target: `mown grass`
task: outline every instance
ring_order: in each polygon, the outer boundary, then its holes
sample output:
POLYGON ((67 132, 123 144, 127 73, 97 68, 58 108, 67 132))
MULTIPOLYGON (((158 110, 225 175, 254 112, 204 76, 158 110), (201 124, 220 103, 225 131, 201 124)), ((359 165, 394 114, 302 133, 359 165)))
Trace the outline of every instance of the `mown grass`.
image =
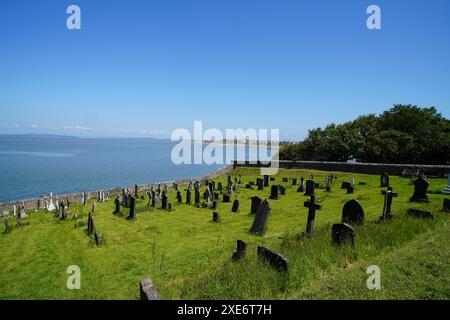
MULTIPOLYGON (((381 213, 383 201, 379 186, 379 176, 335 172, 337 179, 330 194, 321 189, 317 190, 317 198, 324 208, 316 214, 314 237, 303 241, 296 238, 305 229, 307 212, 302 203, 308 198, 296 192, 297 186, 281 182, 281 177, 308 177, 313 174, 317 182, 323 182, 328 172, 301 170, 280 170, 275 183, 287 185, 286 195, 279 200, 269 200, 272 209, 266 233, 262 236, 249 235, 248 231, 254 217, 249 215, 252 195, 268 198, 270 187, 262 191, 244 189, 245 183, 259 176, 259 170, 239 168, 233 171, 233 175, 242 174, 242 185, 236 196, 241 204, 239 213, 231 214, 231 203, 219 203, 222 222, 212 223, 212 210, 176 203, 174 190, 169 192, 169 200, 174 206, 173 212, 147 208, 147 199, 138 201, 137 221, 131 222, 122 217, 111 215, 114 208, 113 199, 98 205, 93 217, 105 243, 100 247, 93 246, 85 232, 85 227, 75 228, 75 220, 60 221, 51 214, 43 212, 32 213, 26 220, 28 225, 0 235, 0 299, 138 299, 138 281, 149 276, 166 299, 308 299, 313 298, 342 299, 407 298, 448 299, 450 295, 450 277, 448 241, 449 233, 449 216, 441 211, 444 196, 436 192, 445 188, 446 179, 430 179, 430 203, 408 203, 413 190, 408 178, 391 177, 391 184, 399 196, 393 202, 394 220, 375 224, 381 213), (366 223, 356 228, 357 236, 355 247, 331 245, 330 238, 332 224, 340 222, 343 204, 350 199, 357 199, 365 209, 366 223), (289 272, 284 275, 256 261, 256 246, 263 244, 283 254, 289 261, 289 272), (366 268, 372 264, 378 264, 382 271, 382 290, 368 290, 365 284, 367 279, 366 268), (81 290, 68 290, 66 269, 69 265, 78 265, 81 270, 81 290), (232 263, 229 258, 235 247, 237 238, 249 243, 246 259, 232 263), (434 221, 407 217, 406 210, 410 207, 432 210, 435 215, 434 221), (351 178, 356 180, 355 193, 351 195, 340 189, 341 182, 351 178), (362 180, 367 185, 358 185, 362 180)), ((69 210, 85 219, 90 208, 72 204, 69 210)), ((226 176, 214 180, 226 183, 226 176)))

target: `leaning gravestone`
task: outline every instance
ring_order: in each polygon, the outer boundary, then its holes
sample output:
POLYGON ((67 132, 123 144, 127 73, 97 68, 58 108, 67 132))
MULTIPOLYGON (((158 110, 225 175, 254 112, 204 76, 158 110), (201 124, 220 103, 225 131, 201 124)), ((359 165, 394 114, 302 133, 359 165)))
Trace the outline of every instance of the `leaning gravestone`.
POLYGON ((300 179, 300 184, 297 190, 297 192, 304 192, 304 179, 302 176, 300 179))
POLYGON ((258 208, 262 201, 262 199, 256 196, 255 196, 251 198, 251 214, 256 214, 258 208))
POLYGON ((334 224, 332 227, 332 242, 337 245, 341 245, 343 243, 349 240, 352 246, 355 242, 355 238, 356 234, 354 230, 350 225, 343 223, 341 224, 334 224))
POLYGON ((380 177, 380 187, 386 188, 384 187, 389 187, 389 175, 387 173, 383 173, 380 177))
POLYGON ((309 196, 314 195, 314 187, 315 189, 314 181, 310 180, 307 180, 306 183, 306 189, 304 194, 305 196, 309 196))
POLYGON ((258 246, 257 251, 258 258, 263 261, 267 262, 277 270, 281 272, 287 272, 288 270, 288 262, 286 258, 280 254, 279 254, 274 251, 263 246, 258 246))
POLYGON ((356 200, 351 200, 346 203, 345 204, 342 211, 342 223, 344 223, 352 225, 357 224, 355 225, 363 224, 364 220, 364 211, 362 207, 358 201, 356 200))
POLYGON ((265 229, 271 209, 268 200, 263 200, 257 210, 255 218, 252 226, 249 231, 250 233, 255 234, 263 234, 265 230, 265 229))
POLYGON ((161 298, 160 294, 149 278, 145 279, 140 281, 140 300, 161 300, 161 298))
POLYGON ((414 181, 414 192, 411 198, 410 197, 410 202, 429 202, 427 195, 427 192, 429 185, 428 181, 423 177, 420 177, 414 181))
POLYGON ((241 240, 237 240, 237 247, 235 251, 233 253, 231 258, 234 262, 235 261, 239 260, 245 256, 246 252, 247 244, 245 241, 241 240))
POLYGON ((277 185, 272 185, 271 190, 270 199, 277 200, 278 200, 279 188, 277 185))
POLYGON ((236 198, 233 202, 231 211, 234 213, 238 212, 239 208, 239 200, 237 199, 236 198))

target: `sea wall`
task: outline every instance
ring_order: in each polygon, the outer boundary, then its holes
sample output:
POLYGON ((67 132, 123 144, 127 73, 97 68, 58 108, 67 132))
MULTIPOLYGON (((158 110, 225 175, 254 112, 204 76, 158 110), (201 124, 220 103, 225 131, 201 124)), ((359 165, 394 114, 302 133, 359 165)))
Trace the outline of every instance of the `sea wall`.
MULTIPOLYGON (((31 199, 0 202, 0 216, 6 212, 10 213, 14 205, 16 205, 18 211, 19 206, 24 205, 26 210, 36 210, 42 208, 44 208, 46 199, 48 202, 50 198, 49 194, 38 198, 33 198, 31 199)), ((53 203, 55 204, 57 200, 68 200, 72 203, 81 203, 81 192, 70 194, 53 194, 53 203)), ((233 165, 227 165, 202 177, 196 178, 195 180, 203 181, 207 179, 212 179, 228 173, 233 169, 233 165)), ((149 190, 152 186, 155 187, 159 185, 167 184, 170 186, 174 183, 182 184, 187 183, 190 179, 184 179, 182 180, 177 180, 165 181, 142 185, 138 185, 139 190, 142 191, 149 190)), ((115 188, 111 189, 101 189, 107 196, 112 197, 122 193, 123 188, 115 188)), ((99 190, 95 191, 86 192, 88 199, 97 199, 99 190)), ((129 187, 123 187, 128 189, 132 192, 134 192, 134 185, 129 187)))
MULTIPOLYGON (((379 174, 386 173, 390 175, 396 175, 401 176, 406 169, 409 172, 418 170, 428 176, 433 177, 446 177, 450 172, 450 165, 433 165, 411 164, 395 164, 373 163, 357 163, 335 162, 307 161, 296 161, 280 160, 276 162, 279 168, 288 169, 307 169, 327 171, 333 171, 350 172, 366 174, 379 174)), ((260 163, 243 162, 235 161, 233 167, 267 167, 270 165, 263 165, 260 163)))

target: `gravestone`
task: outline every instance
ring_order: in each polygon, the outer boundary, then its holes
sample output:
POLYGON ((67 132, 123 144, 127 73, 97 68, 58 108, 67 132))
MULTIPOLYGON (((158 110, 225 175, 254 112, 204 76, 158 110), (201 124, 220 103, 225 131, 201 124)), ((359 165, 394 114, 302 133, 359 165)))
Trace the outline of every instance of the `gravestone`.
POLYGON ((182 203, 182 196, 180 191, 177 191, 177 197, 176 195, 177 201, 178 203, 182 203))
POLYGON ((382 215, 379 220, 382 220, 391 219, 393 214, 392 213, 392 204, 393 198, 398 196, 398 194, 393 192, 393 191, 392 187, 388 187, 387 191, 383 191, 382 193, 384 196, 384 201, 382 215))
POLYGON ((354 190, 353 186, 350 184, 348 185, 347 186, 347 194, 353 194, 354 190))
POLYGON ((389 187, 389 175, 387 173, 383 173, 380 177, 380 187, 385 188, 389 187))
POLYGON ((270 181, 272 181, 272 182, 276 180, 276 178, 274 177, 270 177, 270 181))
POLYGON ((93 237, 94 243, 97 245, 95 246, 100 246, 102 243, 102 241, 100 233, 97 231, 96 230, 93 237))
POLYGON ((268 200, 263 200, 257 210, 254 221, 249 231, 250 233, 255 234, 263 234, 265 230, 269 215, 271 211, 271 209, 268 200))
POLYGON ((282 179, 282 183, 283 182, 287 183, 289 180, 289 178, 285 177, 283 177, 282 179))
POLYGON ((226 203, 230 202, 230 196, 228 194, 224 194, 223 197, 223 201, 222 202, 226 203))
POLYGON ((194 205, 196 205, 196 206, 200 204, 200 194, 198 189, 195 189, 195 200, 194 205))
POLYGON ((428 181, 423 177, 420 177, 414 181, 414 192, 411 198, 410 197, 410 202, 429 202, 427 195, 427 192, 429 185, 428 181))
POLYGON ((269 185, 269 177, 268 175, 264 175, 263 180, 263 185, 264 187, 268 187, 269 185))
POLYGON ((135 203, 136 199, 132 196, 129 197, 130 202, 130 206, 129 215, 127 218, 127 220, 134 221, 136 220, 135 205, 135 203))
POLYGON ((450 210, 450 199, 448 198, 444 198, 443 203, 443 211, 445 212, 449 212, 450 210))
POLYGON ((161 209, 167 209, 168 199, 168 198, 165 193, 164 191, 162 197, 161 209))
POLYGON ((138 198, 139 189, 137 184, 135 184, 135 189, 134 194, 135 198, 138 198))
POLYGON ((349 241, 353 247, 355 243, 355 238, 356 234, 354 230, 350 225, 343 223, 341 224, 334 224, 332 227, 332 242, 337 245, 340 245, 344 243, 349 241))
POLYGON ((297 190, 297 192, 304 192, 304 179, 302 176, 300 179, 300 184, 297 190))
POLYGON ((316 203, 315 200, 315 196, 313 195, 305 202, 304 203, 304 207, 308 207, 308 214, 306 227, 305 234, 308 235, 312 235, 314 224, 316 212, 316 210, 321 210, 322 206, 316 203))
POLYGON ((217 192, 213 192, 213 200, 218 200, 219 198, 219 193, 217 192))
POLYGON ((5 217, 3 220, 4 227, 4 231, 5 235, 7 232, 8 234, 11 229, 8 221, 8 220, 9 219, 5 217))
POLYGON ((92 204, 92 209, 91 207, 92 210, 90 211, 95 212, 96 210, 96 201, 93 201, 92 204))
POLYGON ((239 208, 239 200, 237 199, 236 198, 233 202, 231 211, 234 213, 238 212, 239 208))
POLYGON ((173 206, 172 203, 168 203, 167 208, 167 209, 169 212, 173 210, 173 206))
POLYGON ((306 186, 304 195, 307 196, 315 195, 314 194, 314 190, 315 186, 314 181, 310 180, 306 180, 306 186))
POLYGON ((218 182, 218 186, 217 187, 218 191, 220 191, 220 193, 223 189, 222 183, 220 182, 218 182))
POLYGON ((257 184, 258 190, 264 190, 264 180, 260 178, 257 178, 257 184))
POLYGON ((227 179, 227 183, 228 187, 232 186, 232 178, 230 174, 228 174, 227 179))
POLYGON ((349 185, 350 187, 352 186, 350 182, 346 181, 344 182, 342 182, 341 187, 341 189, 348 189, 349 185))
POLYGON ((191 204, 191 193, 190 189, 187 189, 186 194, 186 204, 191 204))
POLYGON ((292 180, 292 184, 293 186, 297 185, 298 179, 297 178, 293 178, 292 180))
POLYGON ((94 229, 94 223, 91 212, 89 212, 88 217, 87 230, 87 234, 90 235, 93 233, 94 229))
POLYGON ((244 257, 246 253, 247 245, 247 244, 245 241, 241 240, 237 240, 237 247, 235 251, 233 253, 231 258, 233 261, 237 261, 244 257))
POLYGON ((411 208, 407 210, 408 215, 419 218, 425 218, 434 219, 434 215, 431 212, 417 209, 416 209, 411 208))
POLYGON ((262 201, 262 199, 256 196, 253 196, 251 199, 251 214, 256 214, 258 208, 262 201))
POLYGON ((326 192, 331 192, 331 178, 332 177, 328 176, 326 178, 325 184, 326 192))
POLYGON ((140 300, 161 300, 161 298, 160 294, 149 278, 146 279, 142 280, 141 280, 139 286, 140 284, 140 300))
POLYGON ((210 198, 211 194, 211 193, 208 187, 205 189, 204 195, 203 193, 203 198, 204 200, 208 200, 210 198))
POLYGON ((278 185, 279 192, 281 195, 285 195, 286 194, 286 190, 284 186, 282 185, 278 185))
POLYGON ((217 223, 220 222, 220 214, 217 212, 213 212, 213 222, 217 223))
POLYGON ((61 201, 59 208, 59 219, 61 220, 65 220, 66 216, 65 211, 65 206, 63 201, 61 201))
POLYGON ((257 254, 260 261, 264 261, 268 263, 272 266, 277 270, 281 272, 287 272, 288 270, 288 262, 286 258, 280 254, 279 254, 274 251, 263 246, 258 246, 257 250, 257 254))
POLYGON ((358 201, 356 200, 351 200, 347 202, 346 202, 343 208, 342 213, 342 223, 344 223, 352 225, 357 224, 355 225, 363 224, 364 220, 364 211, 362 207, 358 201))
POLYGON ((120 198, 118 195, 115 200, 115 209, 113 213, 116 214, 120 214, 120 207, 121 203, 120 198))
POLYGON ((212 208, 214 210, 216 210, 218 207, 218 201, 213 201, 212 208))
POLYGON ((154 207, 156 208, 160 208, 161 206, 161 199, 159 195, 154 195, 156 196, 152 198, 154 203, 154 207))
POLYGON ((279 188, 277 185, 272 185, 271 189, 271 193, 269 198, 274 200, 278 200, 279 188))

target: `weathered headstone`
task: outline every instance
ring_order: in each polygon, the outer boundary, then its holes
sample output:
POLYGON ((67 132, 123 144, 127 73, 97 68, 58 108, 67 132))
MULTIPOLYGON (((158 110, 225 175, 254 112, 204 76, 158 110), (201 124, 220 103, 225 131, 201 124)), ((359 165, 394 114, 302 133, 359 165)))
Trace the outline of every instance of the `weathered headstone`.
POLYGON ((268 263, 272 266, 277 270, 281 272, 287 272, 288 270, 288 262, 286 258, 280 254, 279 254, 274 251, 263 246, 258 246, 257 250, 257 254, 260 261, 264 261, 268 263))
POLYGON ((231 258, 234 262, 235 261, 239 260, 245 256, 246 252, 247 244, 245 241, 241 240, 237 240, 237 247, 235 251, 233 253, 231 258))
POLYGON ((95 246, 100 246, 102 243, 102 241, 100 233, 97 231, 96 230, 93 237, 94 243, 97 245, 95 246))
POLYGON ((389 187, 389 175, 387 173, 383 173, 380 177, 380 187, 384 188, 389 187))
POLYGON ((4 233, 9 233, 10 229, 11 229, 8 221, 8 218, 5 217, 3 220, 4 228, 4 233))
POLYGON ((434 219, 434 215, 431 212, 417 209, 416 209, 411 208, 407 210, 408 215, 419 218, 425 218, 434 219))
POLYGON ((195 189, 195 198, 194 198, 195 200, 194 205, 196 205, 196 206, 200 204, 200 194, 198 189, 195 189))
POLYGON ((186 204, 191 204, 191 193, 190 189, 187 189, 186 194, 186 204))
POLYGON ((331 176, 329 176, 327 175, 325 183, 326 192, 331 192, 331 180, 332 180, 331 176))
POLYGON ((262 199, 256 196, 253 196, 251 199, 251 214, 256 214, 258 208, 262 201, 262 199))
POLYGON ((249 232, 253 234, 263 234, 265 230, 265 229, 271 209, 268 200, 263 200, 257 210, 253 224, 250 229, 249 232))
POLYGON ((278 200, 279 194, 278 196, 279 192, 279 187, 276 185, 272 185, 271 189, 271 193, 269 198, 274 200, 278 200))
POLYGON ((258 190, 264 190, 264 180, 260 178, 257 178, 257 182, 258 190))
POLYGON ((268 187, 269 185, 269 177, 268 175, 264 175, 263 180, 263 185, 264 187, 268 187))
POLYGON ((176 195, 177 201, 178 203, 182 203, 182 196, 180 191, 177 191, 177 197, 176 195))
POLYGON ((287 183, 289 180, 289 178, 285 177, 283 177, 282 179, 282 183, 283 182, 287 183))
POLYGON ((347 202, 346 202, 343 208, 342 213, 342 223, 344 223, 352 225, 357 224, 355 225, 363 224, 364 220, 364 211, 362 207, 358 201, 356 200, 351 200, 347 202))
POLYGON ((118 195, 115 200, 115 209, 113 213, 116 214, 120 214, 120 208, 121 210, 120 206, 121 206, 120 196, 118 195))
POLYGON ((304 195, 307 196, 315 195, 314 194, 314 190, 315 186, 314 181, 310 180, 306 180, 306 186, 304 195))
POLYGON ((160 294, 149 278, 145 279, 140 281, 140 300, 161 300, 161 298, 160 294))
POLYGON ((88 217, 87 230, 87 234, 90 235, 93 233, 94 229, 94 223, 91 212, 89 212, 88 217))
POLYGON ((213 222, 217 223, 220 222, 220 214, 217 212, 213 212, 213 222))
POLYGON ((302 176, 300 179, 300 184, 297 190, 297 192, 304 192, 304 179, 302 176))
POLYGON ((297 185, 298 179, 297 178, 293 178, 292 180, 292 184, 293 186, 297 185))
POLYGON ((231 211, 234 213, 238 212, 239 208, 239 200, 237 199, 236 198, 233 202, 231 211))
POLYGON ((350 241, 351 245, 355 245, 355 238, 356 234, 354 230, 350 225, 343 223, 341 224, 334 224, 332 227, 332 242, 337 245, 341 245, 345 242, 350 241))
POLYGON ((218 182, 217 190, 221 192, 223 189, 222 183, 220 182, 218 182))
POLYGON ((286 193, 286 189, 284 185, 278 185, 278 187, 280 195, 285 195, 286 193))
POLYGON ((168 199, 167 194, 166 196, 165 192, 163 192, 161 205, 161 209, 167 209, 168 199))
POLYGON ((343 183, 342 181, 341 188, 342 189, 348 189, 349 186, 353 186, 351 184, 351 182, 345 181, 343 183))
POLYGON ((216 210, 218 207, 218 201, 214 200, 216 201, 213 201, 212 208, 214 210, 216 210))
POLYGON ((411 198, 410 197, 410 202, 429 202, 427 195, 427 192, 429 185, 428 181, 423 177, 420 177, 414 181, 414 192, 411 198))
POLYGON ((135 203, 136 199, 132 196, 129 197, 130 202, 130 206, 129 215, 127 218, 127 220, 134 221, 136 220, 135 203))
POLYGON ((381 193, 384 195, 384 201, 382 214, 380 218, 380 220, 382 220, 391 219, 393 214, 392 213, 392 204, 393 198, 398 196, 398 194, 393 192, 393 191, 392 187, 387 187, 389 188, 381 193))
POLYGON ((350 184, 348 184, 347 187, 347 194, 353 194, 354 190, 354 187, 350 184))
POLYGON ((226 203, 230 202, 230 196, 228 194, 224 194, 223 197, 223 202, 226 203))
POLYGON ((66 216, 65 211, 65 205, 63 201, 61 201, 59 208, 59 219, 61 220, 65 220, 66 216))

